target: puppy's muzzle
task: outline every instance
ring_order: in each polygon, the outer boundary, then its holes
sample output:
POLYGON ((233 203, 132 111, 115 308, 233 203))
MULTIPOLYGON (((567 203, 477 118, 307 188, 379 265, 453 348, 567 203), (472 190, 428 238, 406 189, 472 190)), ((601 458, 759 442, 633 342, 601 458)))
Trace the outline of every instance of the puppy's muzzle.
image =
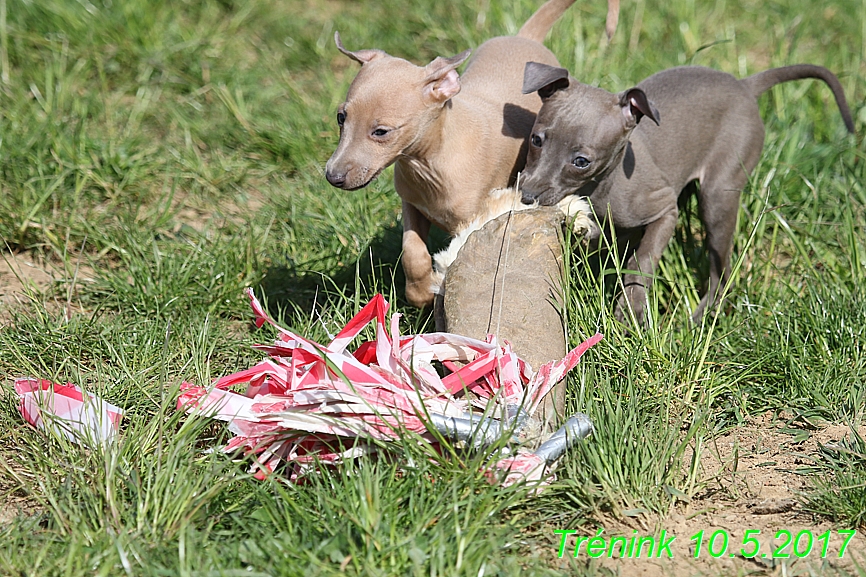
POLYGON ((337 188, 344 188, 346 182, 347 176, 347 172, 339 172, 328 170, 327 169, 325 175, 328 182, 333 186, 337 188))
POLYGON ((534 192, 528 191, 524 189, 521 189, 521 203, 528 205, 536 203, 538 198, 539 194, 534 192))

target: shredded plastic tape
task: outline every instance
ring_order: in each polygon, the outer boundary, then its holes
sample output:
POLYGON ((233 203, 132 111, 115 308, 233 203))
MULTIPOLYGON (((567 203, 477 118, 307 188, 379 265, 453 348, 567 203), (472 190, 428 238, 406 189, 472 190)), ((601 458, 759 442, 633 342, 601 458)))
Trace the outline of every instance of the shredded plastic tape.
MULTIPOLYGON (((297 480, 313 467, 335 463, 375 450, 376 443, 396 441, 408 430, 435 444, 435 423, 481 422, 479 412, 506 423, 508 411, 533 415, 549 391, 578 363, 582 354, 603 338, 599 333, 575 348, 561 360, 543 365, 537 372, 515 354, 508 342, 499 343, 491 334, 484 341, 447 333, 400 335, 398 313, 385 322, 389 304, 378 294, 326 345, 317 344, 274 323, 250 289, 246 289, 259 326, 269 322, 280 332, 273 345, 256 345, 268 358, 248 369, 220 378, 209 388, 183 383, 177 405, 182 410, 227 422, 235 436, 223 450, 229 452, 242 449, 256 458, 251 472, 261 479, 285 462, 290 480, 297 480), (375 339, 348 353, 348 347, 363 328, 375 320, 375 339), (439 377, 434 361, 451 371, 447 376, 439 377), (247 385, 243 395, 230 389, 237 385, 247 385)), ((519 479, 542 480, 546 463, 545 458, 522 450, 496 464, 489 474, 507 486, 519 479)), ((482 426, 482 436, 495 429, 489 423, 482 426)))
POLYGON ((119 408, 71 384, 63 385, 44 380, 27 377, 15 379, 14 388, 20 399, 19 409, 25 421, 37 428, 49 431, 66 437, 72 441, 92 447, 112 440, 117 435, 123 411, 119 408))

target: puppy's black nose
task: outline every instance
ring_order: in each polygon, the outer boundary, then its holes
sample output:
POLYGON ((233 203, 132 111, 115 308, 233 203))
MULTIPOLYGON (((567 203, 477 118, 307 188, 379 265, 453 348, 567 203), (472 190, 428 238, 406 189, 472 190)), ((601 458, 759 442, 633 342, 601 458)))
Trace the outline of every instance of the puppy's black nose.
POLYGON ((325 177, 331 185, 338 188, 343 188, 346 182, 346 172, 340 173, 326 171, 325 177))
POLYGON ((522 203, 527 205, 534 204, 537 200, 538 195, 535 194, 526 190, 521 190, 521 199, 522 203))

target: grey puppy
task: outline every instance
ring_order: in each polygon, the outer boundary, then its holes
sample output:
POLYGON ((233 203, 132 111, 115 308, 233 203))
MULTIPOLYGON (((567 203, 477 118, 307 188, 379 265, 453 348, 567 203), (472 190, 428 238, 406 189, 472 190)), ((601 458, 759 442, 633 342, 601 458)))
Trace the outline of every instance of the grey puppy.
MULTIPOLYGON (((709 288, 691 317, 698 323, 709 306, 714 305, 730 274, 730 260, 740 194, 760 157, 765 138, 756 98, 777 83, 806 78, 821 78, 832 90, 848 131, 854 133, 854 124, 839 81, 827 68, 804 64, 771 69, 740 80, 722 72, 701 67, 679 67, 657 73, 629 90, 617 94, 576 82, 564 69, 530 61, 525 68, 523 92, 538 92, 543 102, 532 131, 526 167, 521 176, 522 201, 553 205, 568 195, 586 196, 598 218, 611 225, 618 239, 627 239, 630 247, 623 280, 624 294, 618 299, 615 315, 622 322, 627 316, 626 300, 640 323, 644 320, 647 290, 663 251, 673 235, 678 217, 678 199, 682 193, 696 192, 710 260, 709 288), (652 122, 639 122, 646 115, 652 122)), ((602 230, 600 226, 592 233, 596 242, 602 230)))

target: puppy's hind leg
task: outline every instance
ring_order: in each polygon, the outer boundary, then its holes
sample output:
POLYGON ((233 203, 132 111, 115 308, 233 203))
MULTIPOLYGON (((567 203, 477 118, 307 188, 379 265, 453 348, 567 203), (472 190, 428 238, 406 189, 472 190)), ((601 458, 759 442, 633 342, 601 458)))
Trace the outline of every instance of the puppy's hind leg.
POLYGON ((701 299, 692 316, 692 322, 699 323, 708 309, 712 309, 719 303, 721 295, 731 275, 731 255, 741 192, 748 179, 748 175, 740 164, 721 175, 717 174, 706 178, 701 182, 698 198, 700 215, 706 229, 706 245, 709 255, 709 279, 707 292, 701 299))

